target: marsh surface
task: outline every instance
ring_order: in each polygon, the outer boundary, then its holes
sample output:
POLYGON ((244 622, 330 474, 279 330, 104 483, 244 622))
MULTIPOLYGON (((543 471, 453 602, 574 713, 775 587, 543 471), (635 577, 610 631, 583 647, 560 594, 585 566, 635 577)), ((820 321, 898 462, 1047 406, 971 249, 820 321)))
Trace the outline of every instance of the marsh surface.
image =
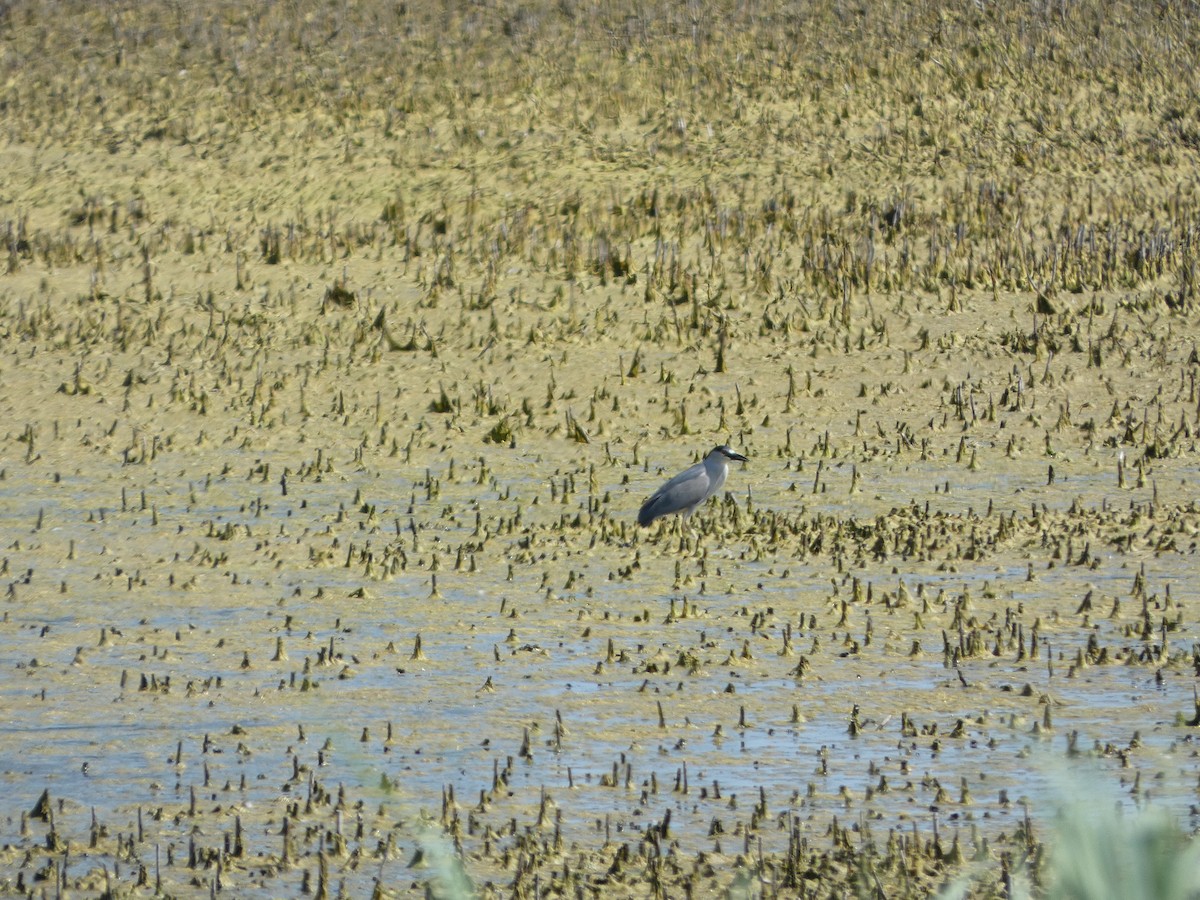
POLYGON ((965 872, 987 896, 1014 870, 1036 879, 1066 775, 1126 808, 1156 804, 1194 830, 1197 600, 1197 174, 1196 29, 1190 9, 1083 3, 1041 12, 1027 4, 687 7, 568 3, 477 7, 298 4, 260 9, 33 3, 1 11, 0 211, 7 265, 0 277, 0 568, 5 592, 0 623, 0 893, 400 896, 446 886, 457 863, 485 896, 840 895, 920 896, 965 872), (665 479, 726 440, 751 458, 692 520, 635 527, 638 504, 665 479))

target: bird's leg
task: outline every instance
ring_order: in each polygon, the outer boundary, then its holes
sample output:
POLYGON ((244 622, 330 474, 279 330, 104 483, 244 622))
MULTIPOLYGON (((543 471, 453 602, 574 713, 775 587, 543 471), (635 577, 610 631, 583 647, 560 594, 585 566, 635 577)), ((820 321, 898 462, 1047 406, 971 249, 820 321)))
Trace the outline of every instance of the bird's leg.
POLYGON ((688 513, 681 517, 680 528, 680 540, 679 553, 685 554, 689 552, 689 539, 694 539, 694 530, 691 523, 691 514, 688 513))

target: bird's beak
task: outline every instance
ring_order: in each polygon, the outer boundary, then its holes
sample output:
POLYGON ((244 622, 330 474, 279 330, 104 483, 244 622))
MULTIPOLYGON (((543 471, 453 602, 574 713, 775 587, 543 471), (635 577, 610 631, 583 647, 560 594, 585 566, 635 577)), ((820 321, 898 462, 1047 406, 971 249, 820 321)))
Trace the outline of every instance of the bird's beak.
POLYGON ((732 451, 727 454, 730 459, 738 461, 748 462, 748 458, 742 454, 732 451))

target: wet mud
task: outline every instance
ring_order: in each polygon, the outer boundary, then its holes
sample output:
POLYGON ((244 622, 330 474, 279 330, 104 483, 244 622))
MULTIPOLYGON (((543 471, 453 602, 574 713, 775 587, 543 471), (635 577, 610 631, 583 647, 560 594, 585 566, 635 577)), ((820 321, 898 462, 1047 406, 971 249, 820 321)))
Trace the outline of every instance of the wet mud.
POLYGON ((0 285, 0 786, 0 895, 80 896, 924 896, 962 877, 979 896, 1004 895, 1015 874, 1041 885, 1056 812, 1076 783, 1126 809, 1161 807, 1188 833, 1196 826, 1197 393, 1195 115, 1172 91, 1195 72, 1193 12, 1167 3, 1154 22, 1122 4, 844 7, 442 6, 293 4, 288 10, 34 3, 0 12, 4 57, 0 285), (638 505, 667 478, 726 441, 750 458, 695 516, 636 527, 638 505))

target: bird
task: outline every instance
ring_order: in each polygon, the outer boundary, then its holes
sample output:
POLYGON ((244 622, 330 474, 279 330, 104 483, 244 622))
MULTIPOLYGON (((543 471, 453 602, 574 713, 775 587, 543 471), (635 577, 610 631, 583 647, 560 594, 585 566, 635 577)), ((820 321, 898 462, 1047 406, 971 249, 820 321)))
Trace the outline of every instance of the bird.
POLYGON ((733 450, 727 445, 720 445, 713 448, 702 460, 670 479, 643 503, 638 514, 638 525, 645 527, 661 517, 681 512, 686 520, 697 508, 721 489, 726 479, 730 460, 748 462, 747 457, 733 450))

